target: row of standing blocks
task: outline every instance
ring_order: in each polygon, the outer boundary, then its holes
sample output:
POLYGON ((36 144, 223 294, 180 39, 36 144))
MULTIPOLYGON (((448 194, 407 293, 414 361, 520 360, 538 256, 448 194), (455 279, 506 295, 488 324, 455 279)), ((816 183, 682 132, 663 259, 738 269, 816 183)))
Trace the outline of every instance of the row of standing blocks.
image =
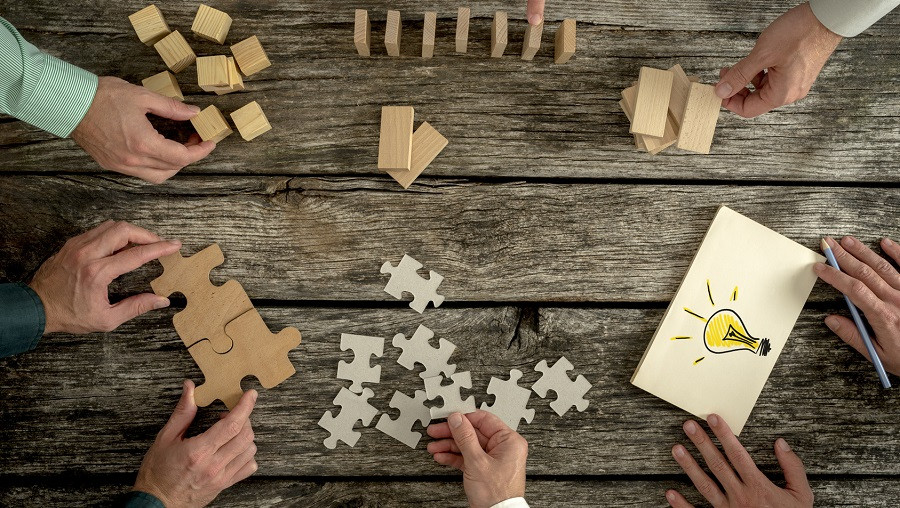
MULTIPOLYGON (((576 20, 567 18, 561 24, 555 36, 555 63, 559 64, 567 62, 576 51, 576 20)), ((491 58, 502 58, 508 43, 508 19, 506 11, 496 11, 491 25, 491 58)), ((360 56, 371 56, 371 22, 367 10, 357 9, 355 13, 354 34, 354 43, 360 56)), ((388 56, 399 56, 402 27, 400 11, 388 10, 387 15, 384 42, 388 56)), ((540 48, 544 22, 536 25, 528 24, 525 31, 521 56, 522 60, 532 60, 540 48)), ((422 58, 432 58, 434 53, 437 17, 436 12, 430 11, 425 13, 423 30, 422 51, 422 58)), ((471 12, 468 7, 460 7, 458 11, 455 42, 457 53, 466 53, 468 48, 468 38, 471 12)))

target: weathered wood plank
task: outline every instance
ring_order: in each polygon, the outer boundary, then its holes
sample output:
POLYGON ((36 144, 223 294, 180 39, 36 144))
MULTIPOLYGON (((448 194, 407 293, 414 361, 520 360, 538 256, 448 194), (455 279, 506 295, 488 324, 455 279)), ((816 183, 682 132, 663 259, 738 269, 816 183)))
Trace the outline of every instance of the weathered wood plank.
MULTIPOLYGON (((125 219, 186 243, 185 254, 218 241, 228 260, 215 274, 216 279, 237 278, 253 299, 393 301, 383 290, 387 279, 378 271, 384 260, 398 261, 406 252, 446 278, 440 290, 451 301, 523 301, 666 302, 673 296, 719 204, 723 203, 814 249, 822 235, 853 233, 872 245, 882 236, 899 237, 896 218, 900 213, 900 189, 772 186, 557 185, 534 183, 476 184, 423 180, 415 192, 403 191, 392 179, 184 177, 162 186, 146 185, 126 177, 56 176, 6 176, 0 189, 0 273, 8 280, 25 279, 67 239, 108 218, 125 219)), ((155 264, 124 277, 114 288, 121 292, 145 291, 160 268, 155 264)), ((820 285, 811 298, 817 301, 837 300, 837 293, 820 285)))
MULTIPOLYGON (((539 378, 533 367, 538 361, 566 355, 594 385, 587 411, 558 417, 544 400, 532 397, 535 421, 519 428, 530 444, 529 474, 556 475, 638 475, 679 473, 669 451, 673 444, 686 441, 680 428, 687 414, 631 386, 628 381, 662 315, 662 309, 609 309, 488 307, 428 310, 422 317, 410 310, 327 308, 266 308, 260 309, 271 329, 297 325, 305 335, 302 346, 290 355, 299 372, 277 388, 261 393, 253 419, 259 450, 260 476, 428 476, 446 474, 424 451, 425 440, 414 451, 369 427, 354 449, 342 445, 330 452, 321 443, 327 435, 316 423, 344 382, 335 379, 337 360, 348 357, 339 351, 339 333, 347 332, 386 337, 411 332, 422 322, 459 346, 454 358, 460 370, 471 370, 477 403, 484 402, 489 378, 517 368, 524 372, 523 385, 539 378)), ((175 405, 184 376, 200 382, 203 378, 171 328, 170 310, 137 319, 111 334, 82 337, 51 336, 34 352, 0 362, 0 413, 2 417, 0 468, 6 475, 40 475, 64 473, 123 473, 136 471, 145 451, 175 405)), ((900 474, 900 423, 900 399, 880 388, 871 367, 829 333, 822 323, 824 311, 805 311, 779 361, 740 439, 766 472, 778 471, 771 446, 777 437, 786 437, 813 474, 900 474)), ((394 390, 411 391, 422 386, 418 376, 395 363, 400 351, 388 346, 382 359, 382 380, 371 403, 384 411, 394 390)), ((211 423, 219 409, 202 409, 199 429, 211 423)))

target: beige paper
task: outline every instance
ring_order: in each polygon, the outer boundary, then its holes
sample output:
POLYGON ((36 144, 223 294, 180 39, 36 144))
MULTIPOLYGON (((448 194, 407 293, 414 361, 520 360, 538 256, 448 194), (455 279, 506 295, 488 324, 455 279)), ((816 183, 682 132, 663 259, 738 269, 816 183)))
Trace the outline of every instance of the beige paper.
POLYGON ((688 271, 632 378, 633 384, 701 418, 713 413, 721 415, 737 435, 741 432, 782 350, 817 279, 812 266, 817 262, 824 262, 824 257, 724 206, 719 210, 688 271))

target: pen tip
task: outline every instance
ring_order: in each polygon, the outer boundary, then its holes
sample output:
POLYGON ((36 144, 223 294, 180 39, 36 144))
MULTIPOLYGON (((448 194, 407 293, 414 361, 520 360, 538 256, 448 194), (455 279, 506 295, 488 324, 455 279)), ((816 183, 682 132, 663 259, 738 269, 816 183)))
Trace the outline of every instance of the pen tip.
POLYGON ((830 249, 830 247, 825 238, 822 238, 821 241, 821 247, 822 251, 825 251, 826 249, 830 249))

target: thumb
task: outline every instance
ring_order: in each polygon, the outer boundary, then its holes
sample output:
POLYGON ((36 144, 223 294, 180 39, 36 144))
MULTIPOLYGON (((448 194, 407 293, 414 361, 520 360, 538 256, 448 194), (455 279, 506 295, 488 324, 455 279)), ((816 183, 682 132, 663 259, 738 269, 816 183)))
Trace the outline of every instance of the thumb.
POLYGON ((194 105, 186 104, 173 98, 166 97, 158 94, 149 94, 146 106, 148 112, 160 117, 178 121, 188 121, 200 112, 200 108, 194 105))
POLYGON ((779 438, 775 444, 775 451, 778 462, 784 473, 787 489, 799 492, 805 492, 810 489, 804 466, 800 458, 793 452, 788 444, 783 438, 779 438))
POLYGON ((756 55, 752 53, 743 59, 726 71, 716 86, 716 93, 719 98, 726 99, 731 97, 746 87, 758 73, 762 71, 766 66, 757 59, 756 55))
POLYGON ((485 453, 480 444, 474 428, 469 420, 460 413, 453 413, 448 418, 448 424, 453 438, 465 460, 471 460, 485 453))
POLYGON ((164 308, 169 306, 170 302, 167 298, 151 293, 142 293, 142 294, 131 296, 111 306, 111 310, 110 323, 113 329, 134 318, 150 311, 164 308))
POLYGON ((197 411, 197 406, 194 400, 194 383, 189 380, 185 380, 183 384, 183 393, 168 421, 161 432, 167 438, 173 440, 182 438, 193 421, 197 411))

